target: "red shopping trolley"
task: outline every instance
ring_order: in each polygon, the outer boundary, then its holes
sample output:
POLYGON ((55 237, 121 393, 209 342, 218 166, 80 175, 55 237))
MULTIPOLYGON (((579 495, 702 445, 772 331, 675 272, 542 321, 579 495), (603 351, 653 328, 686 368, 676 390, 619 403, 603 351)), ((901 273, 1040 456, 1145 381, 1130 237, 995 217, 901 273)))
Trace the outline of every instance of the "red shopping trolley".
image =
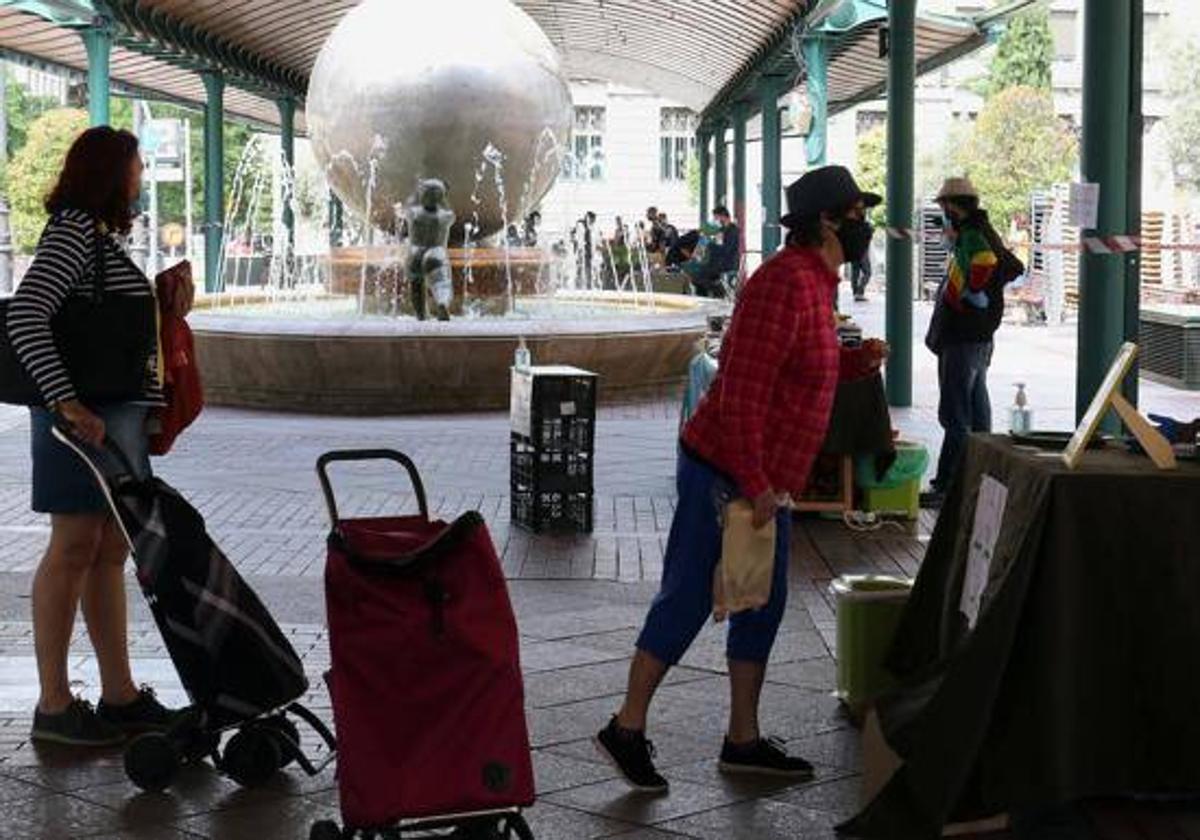
POLYGON ((343 826, 324 821, 313 826, 311 838, 399 837, 428 831, 456 829, 455 837, 533 839, 519 809, 533 803, 534 790, 516 624, 501 567, 486 525, 478 512, 466 513, 450 523, 430 518, 423 484, 411 459, 393 450, 330 451, 318 459, 317 470, 332 521, 325 578, 332 665, 327 675, 338 741, 338 783, 343 826), (419 508, 419 515, 341 519, 328 473, 330 463, 373 461, 394 461, 409 472, 419 508))

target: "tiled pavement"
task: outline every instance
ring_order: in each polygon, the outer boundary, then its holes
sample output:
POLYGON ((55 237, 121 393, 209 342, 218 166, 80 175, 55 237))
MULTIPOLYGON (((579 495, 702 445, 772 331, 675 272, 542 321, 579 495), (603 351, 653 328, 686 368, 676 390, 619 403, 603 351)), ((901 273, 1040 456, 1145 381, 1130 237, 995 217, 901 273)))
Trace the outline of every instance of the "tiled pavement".
MULTIPOLYGON (((854 570, 915 573, 922 551, 921 539, 900 529, 853 535, 838 523, 808 520, 794 537, 790 603, 764 691, 765 728, 817 763, 817 780, 800 786, 729 781, 716 772, 726 690, 721 634, 709 627, 663 689, 651 722, 660 760, 672 782, 671 796, 656 800, 629 794, 597 758, 586 740, 615 708, 633 638, 654 589, 671 512, 676 402, 667 400, 603 408, 598 429, 596 532, 589 538, 533 538, 508 526, 506 423, 501 415, 354 420, 211 411, 157 469, 205 512, 215 536, 290 633, 313 678, 328 665, 320 574, 326 518, 312 469, 316 456, 327 449, 368 445, 399 447, 422 467, 433 506, 447 516, 472 507, 484 511, 502 555, 518 617, 539 794, 530 816, 538 840, 599 838, 824 838, 859 806, 859 743, 833 698, 833 611, 826 592, 831 577, 854 570)), ((20 412, 0 410, 0 838, 303 838, 312 820, 337 813, 331 772, 311 780, 284 773, 263 790, 246 791, 202 768, 189 773, 169 796, 139 796, 124 777, 119 755, 83 756, 34 750, 25 739, 36 691, 27 599, 29 579, 47 535, 44 521, 28 513, 26 421, 20 412)), ((1030 378, 1032 394, 1054 395, 1047 412, 1069 412, 1069 362, 1062 337, 1047 331, 1022 331, 1021 351, 1002 346, 996 354, 997 403, 1006 377, 1030 378)), ((357 468, 337 473, 344 510, 369 514, 413 503, 401 480, 390 468, 357 468)), ((182 702, 177 679, 147 612, 131 585, 131 641, 138 678, 155 684, 167 701, 182 702)), ((1195 837, 1187 813, 1168 819, 1123 809, 1106 821, 1113 837, 1195 837)), ((907 435, 936 443, 930 404, 930 370, 923 366, 916 377, 919 408, 896 414, 907 435)), ((96 667, 80 631, 72 671, 83 694, 96 697, 96 667)), ((1184 404, 1176 391, 1151 388, 1146 396, 1164 408, 1184 404)), ((307 699, 326 717, 329 700, 321 686, 307 699)), ((879 313, 873 305, 858 313, 868 329, 879 313)))

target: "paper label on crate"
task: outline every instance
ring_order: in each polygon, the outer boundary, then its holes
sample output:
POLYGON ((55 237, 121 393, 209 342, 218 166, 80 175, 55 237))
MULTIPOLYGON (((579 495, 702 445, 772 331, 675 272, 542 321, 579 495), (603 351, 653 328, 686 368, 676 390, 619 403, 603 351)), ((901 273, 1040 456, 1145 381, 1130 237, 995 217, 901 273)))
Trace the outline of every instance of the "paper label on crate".
POLYGON ((1071 224, 1082 229, 1093 229, 1097 226, 1098 218, 1098 207, 1100 188, 1099 183, 1083 182, 1070 184, 1070 191, 1069 200, 1071 224))
POLYGON ((510 398, 510 425, 512 431, 528 438, 532 436, 532 399, 533 377, 525 373, 514 370, 511 377, 510 398))
POLYGON ((961 594, 959 608, 967 620, 969 628, 973 629, 978 619, 983 594, 989 579, 994 550, 1000 533, 1007 501, 1007 487, 990 475, 984 475, 980 483, 961 594))
POLYGON ((560 415, 564 417, 570 417, 576 415, 576 403, 573 401, 565 401, 560 404, 560 415))

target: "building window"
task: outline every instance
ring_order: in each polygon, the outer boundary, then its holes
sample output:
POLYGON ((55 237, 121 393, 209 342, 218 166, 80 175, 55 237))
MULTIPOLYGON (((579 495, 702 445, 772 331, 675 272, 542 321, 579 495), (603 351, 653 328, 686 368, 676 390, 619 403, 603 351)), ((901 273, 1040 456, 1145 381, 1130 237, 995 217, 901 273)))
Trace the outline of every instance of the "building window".
POLYGON ((1076 11, 1053 11, 1050 20, 1050 25, 1054 41, 1055 59, 1061 61, 1074 61, 1078 54, 1078 29, 1076 11))
POLYGON ((569 154, 564 156, 562 176, 568 180, 585 181, 599 181, 605 178, 604 140, 606 111, 604 107, 590 106, 576 106, 574 110, 574 118, 569 145, 569 154))
POLYGON ((684 108, 663 108, 660 112, 660 180, 666 182, 686 181, 688 161, 696 154, 696 131, 698 127, 698 117, 692 110, 684 108))

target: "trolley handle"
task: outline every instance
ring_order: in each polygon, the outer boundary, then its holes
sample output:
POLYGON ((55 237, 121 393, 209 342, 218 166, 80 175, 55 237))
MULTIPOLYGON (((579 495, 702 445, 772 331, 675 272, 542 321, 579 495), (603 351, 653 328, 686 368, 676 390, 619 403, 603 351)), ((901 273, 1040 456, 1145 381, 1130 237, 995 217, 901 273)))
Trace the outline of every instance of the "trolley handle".
POLYGON ((423 484, 416 466, 410 458, 399 451, 387 449, 363 449, 359 450, 338 450, 325 453, 318 458, 316 468, 333 528, 338 528, 339 516, 334 492, 328 473, 328 465, 337 462, 358 462, 384 460, 395 462, 406 470, 414 490, 421 516, 425 519, 429 518, 428 502, 423 484))
POLYGON ((99 448, 90 447, 81 439, 72 426, 59 412, 53 412, 51 416, 52 428, 52 434, 62 442, 70 446, 82 455, 85 450, 108 453, 126 473, 131 478, 136 477, 136 472, 131 459, 122 447, 115 439, 106 434, 99 448))

